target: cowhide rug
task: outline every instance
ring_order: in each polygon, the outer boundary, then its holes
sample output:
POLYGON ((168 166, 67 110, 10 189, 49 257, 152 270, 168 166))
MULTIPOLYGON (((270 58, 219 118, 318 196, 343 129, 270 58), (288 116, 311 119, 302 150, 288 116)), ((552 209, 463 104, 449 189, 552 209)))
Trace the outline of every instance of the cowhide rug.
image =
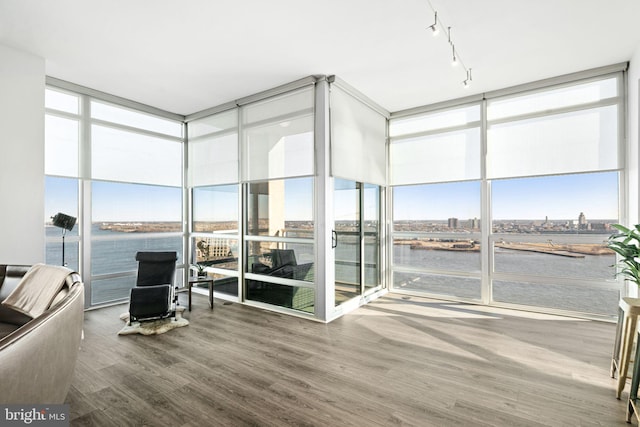
POLYGON ((176 328, 189 325, 189 321, 181 316, 186 307, 178 306, 176 312, 176 318, 171 317, 164 319, 151 321, 137 322, 133 322, 129 326, 129 313, 127 312, 120 315, 120 319, 126 322, 126 324, 118 333, 118 335, 140 334, 145 335, 155 335, 164 333, 176 328))

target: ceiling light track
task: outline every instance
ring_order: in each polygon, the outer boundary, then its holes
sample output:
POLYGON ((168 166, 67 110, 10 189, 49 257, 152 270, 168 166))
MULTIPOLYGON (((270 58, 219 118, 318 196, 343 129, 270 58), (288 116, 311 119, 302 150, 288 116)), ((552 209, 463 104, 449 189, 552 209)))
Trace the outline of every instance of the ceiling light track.
POLYGON ((471 69, 465 66, 455 45, 451 36, 451 26, 446 27, 442 21, 438 16, 438 13, 432 5, 430 0, 426 0, 434 15, 434 23, 426 28, 431 30, 434 37, 438 35, 441 29, 445 29, 446 28, 448 37, 447 41, 451 47, 452 58, 451 63, 456 69, 459 64, 466 75, 465 79, 462 83, 464 88, 468 88, 470 85, 472 80, 471 69))

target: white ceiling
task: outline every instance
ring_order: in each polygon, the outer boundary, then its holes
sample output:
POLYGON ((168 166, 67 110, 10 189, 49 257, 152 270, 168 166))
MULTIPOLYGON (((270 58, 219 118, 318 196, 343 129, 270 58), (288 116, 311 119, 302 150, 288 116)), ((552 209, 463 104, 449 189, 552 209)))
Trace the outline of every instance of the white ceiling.
POLYGON ((444 32, 434 39, 427 28, 434 20, 427 0, 183 0, 0 0, 0 43, 45 57, 48 75, 173 112, 186 115, 314 74, 335 74, 391 112, 596 67, 627 61, 640 43, 640 0, 430 0, 444 24, 452 27, 452 38, 463 64, 472 68, 473 86, 463 90, 464 69, 451 67, 451 50, 444 32))

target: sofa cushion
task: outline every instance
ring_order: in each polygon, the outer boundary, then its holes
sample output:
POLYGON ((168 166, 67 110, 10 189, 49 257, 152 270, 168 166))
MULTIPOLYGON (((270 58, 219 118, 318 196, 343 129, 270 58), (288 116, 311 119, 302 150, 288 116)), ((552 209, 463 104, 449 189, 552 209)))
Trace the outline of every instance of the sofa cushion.
MULTIPOLYGON (((0 302, 4 300, 15 288, 29 269, 31 266, 22 266, 0 265, 0 302)), ((25 324, 31 320, 32 318, 7 306, 0 304, 0 323, 5 323, 10 325, 21 326, 25 324)))

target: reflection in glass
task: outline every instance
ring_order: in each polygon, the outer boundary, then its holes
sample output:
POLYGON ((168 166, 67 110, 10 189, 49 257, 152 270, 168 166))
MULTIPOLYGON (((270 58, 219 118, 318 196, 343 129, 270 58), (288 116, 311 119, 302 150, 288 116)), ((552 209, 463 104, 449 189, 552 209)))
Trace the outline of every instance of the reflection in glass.
POLYGON ((296 178, 284 180, 275 180, 249 184, 248 205, 248 234, 256 235, 286 237, 313 238, 314 223, 313 218, 313 178, 296 178))
POLYGON ((288 279, 308 281, 313 283, 315 274, 314 269, 314 249, 313 244, 283 243, 279 242, 262 242, 248 241, 249 251, 247 258, 247 272, 251 273, 288 279))
POLYGON ((246 279, 247 289, 246 295, 248 300, 256 301, 310 313, 314 313, 315 295, 315 291, 311 288, 278 284, 246 279))
POLYGON ((209 237, 205 236, 194 237, 192 241, 195 258, 196 263, 212 267, 238 271, 238 240, 225 238, 217 235, 209 237))

